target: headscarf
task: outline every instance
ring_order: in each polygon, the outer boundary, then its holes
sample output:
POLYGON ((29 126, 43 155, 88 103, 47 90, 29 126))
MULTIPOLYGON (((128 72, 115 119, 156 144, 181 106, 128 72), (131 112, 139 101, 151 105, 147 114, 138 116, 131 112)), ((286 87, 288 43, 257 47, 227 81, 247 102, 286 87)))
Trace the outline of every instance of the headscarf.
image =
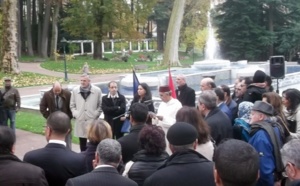
POLYGON ((242 119, 246 122, 249 123, 250 121, 250 116, 252 108, 254 104, 252 102, 244 101, 240 103, 238 107, 238 117, 242 119))

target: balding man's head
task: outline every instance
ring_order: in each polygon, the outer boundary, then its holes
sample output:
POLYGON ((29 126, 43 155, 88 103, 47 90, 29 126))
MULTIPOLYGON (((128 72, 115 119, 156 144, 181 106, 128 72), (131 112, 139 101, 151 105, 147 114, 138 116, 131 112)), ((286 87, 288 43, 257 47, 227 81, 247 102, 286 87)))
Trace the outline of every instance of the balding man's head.
POLYGON ((210 90, 211 90, 216 87, 213 79, 211 78, 203 78, 200 83, 200 87, 201 91, 210 90))
POLYGON ((60 83, 58 82, 54 82, 53 85, 53 89, 52 89, 54 94, 57 95, 59 95, 61 92, 62 88, 60 83))
POLYGON ((181 74, 177 76, 176 79, 176 83, 178 86, 182 86, 186 84, 186 79, 185 75, 181 74))

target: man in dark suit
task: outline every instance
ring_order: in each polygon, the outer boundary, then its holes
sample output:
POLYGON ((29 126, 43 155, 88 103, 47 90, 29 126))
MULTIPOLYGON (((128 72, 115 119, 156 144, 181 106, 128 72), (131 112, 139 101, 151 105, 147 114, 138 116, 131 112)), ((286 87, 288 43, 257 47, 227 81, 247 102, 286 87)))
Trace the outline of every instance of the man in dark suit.
MULTIPOLYGON (((67 90, 64 90, 59 82, 54 82, 53 85, 52 89, 44 93, 42 100, 41 98, 40 107, 40 111, 45 119, 47 119, 50 114, 56 111, 61 111, 65 113, 69 116, 70 119, 72 119, 72 113, 70 109, 70 104, 71 92, 67 90)), ((69 133, 66 137, 65 142, 66 140, 67 146, 67 147, 71 149, 72 142, 71 138, 71 134, 69 133)))
POLYGON ((15 133, 11 129, 6 126, 0 126, 0 183, 1 186, 14 186, 19 185, 28 186, 26 185, 35 186, 48 186, 47 180, 46 180, 44 172, 42 169, 36 166, 23 162, 18 158, 14 154, 14 146, 16 139, 15 133))
POLYGON ((198 133, 195 127, 190 124, 183 122, 177 122, 170 127, 167 133, 167 138, 169 142, 169 147, 173 154, 167 160, 163 166, 162 166, 155 172, 149 177, 144 181, 144 186, 168 186, 166 185, 175 186, 215 186, 214 180, 213 169, 213 163, 197 152, 195 150, 198 144, 198 133))
POLYGON ((229 138, 233 137, 232 136, 232 127, 231 122, 227 115, 220 110, 217 106, 217 96, 213 90, 208 90, 201 92, 201 93, 198 100, 198 108, 200 112, 204 118, 210 128, 212 138, 215 140, 216 144, 220 143, 222 139, 229 138))
POLYGON ((87 172, 85 161, 85 157, 70 150, 66 148, 66 144, 64 140, 66 136, 70 131, 71 127, 70 117, 64 113, 60 111, 56 111, 48 117, 46 126, 45 130, 45 134, 48 144, 43 148, 31 151, 25 154, 24 161, 40 167, 44 169, 46 177, 50 186, 64 186, 69 178, 72 178, 83 174, 87 172))
POLYGON ((141 103, 134 103, 131 107, 130 117, 131 127, 129 134, 118 139, 118 140, 122 147, 122 157, 125 165, 128 161, 132 160, 134 154, 139 151, 138 137, 139 133, 145 125, 148 115, 148 108, 145 104, 141 103))
POLYGON ((112 129, 113 134, 113 138, 119 139, 119 138, 123 136, 123 134, 121 131, 122 126, 124 121, 121 121, 121 117, 117 117, 125 113, 126 109, 126 101, 124 96, 118 92, 118 86, 116 82, 112 81, 108 83, 109 93, 105 96, 102 97, 102 109, 104 113, 104 120, 106 120, 110 125, 112 129))
POLYGON ((183 74, 176 76, 176 81, 178 88, 177 86, 176 93, 177 99, 181 102, 182 106, 186 106, 195 107, 195 90, 187 86, 186 81, 186 79, 184 75, 183 74))
POLYGON ((98 144, 94 162, 95 169, 91 172, 68 180, 65 186, 96 186, 100 185, 107 186, 120 186, 118 185, 127 186, 137 186, 137 183, 131 180, 120 175, 116 169, 121 161, 122 158, 121 153, 121 145, 116 140, 110 139, 104 139, 98 144))

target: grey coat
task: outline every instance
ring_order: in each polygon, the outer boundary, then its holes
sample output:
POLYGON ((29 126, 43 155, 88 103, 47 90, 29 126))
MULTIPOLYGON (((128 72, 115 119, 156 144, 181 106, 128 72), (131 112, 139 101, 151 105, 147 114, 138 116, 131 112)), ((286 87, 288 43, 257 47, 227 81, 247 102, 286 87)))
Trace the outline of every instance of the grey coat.
POLYGON ((87 130, 88 126, 94 119, 98 119, 101 113, 102 112, 101 107, 102 94, 101 89, 93 85, 91 85, 91 92, 89 96, 88 96, 86 100, 83 98, 80 92, 80 86, 75 87, 72 91, 72 93, 70 103, 70 108, 72 112, 73 117, 76 119, 75 124, 74 131, 74 135, 77 137, 87 138, 87 130))

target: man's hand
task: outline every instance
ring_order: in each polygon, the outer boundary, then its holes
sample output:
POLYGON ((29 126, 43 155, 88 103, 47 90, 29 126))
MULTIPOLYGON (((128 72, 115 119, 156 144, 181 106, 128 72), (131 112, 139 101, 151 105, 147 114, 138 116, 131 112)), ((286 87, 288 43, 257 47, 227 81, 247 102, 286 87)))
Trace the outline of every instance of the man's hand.
POLYGON ((156 116, 157 119, 161 121, 163 120, 163 116, 156 116))

